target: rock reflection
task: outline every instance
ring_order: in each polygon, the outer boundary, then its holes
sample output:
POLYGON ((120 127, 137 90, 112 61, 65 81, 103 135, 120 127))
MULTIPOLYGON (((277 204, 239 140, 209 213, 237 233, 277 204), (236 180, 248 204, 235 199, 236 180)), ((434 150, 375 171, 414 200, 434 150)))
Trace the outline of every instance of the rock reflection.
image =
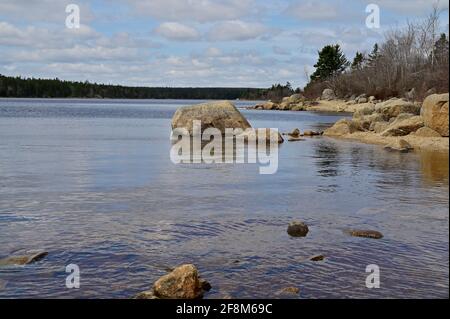
POLYGON ((421 152, 419 155, 422 174, 423 180, 425 183, 434 184, 437 182, 443 183, 448 185, 449 179, 449 154, 442 152, 421 152))
POLYGON ((314 151, 318 160, 316 162, 317 168, 317 172, 320 176, 325 177, 333 177, 339 175, 339 165, 340 163, 339 150, 336 144, 331 142, 323 142, 315 144, 314 151))

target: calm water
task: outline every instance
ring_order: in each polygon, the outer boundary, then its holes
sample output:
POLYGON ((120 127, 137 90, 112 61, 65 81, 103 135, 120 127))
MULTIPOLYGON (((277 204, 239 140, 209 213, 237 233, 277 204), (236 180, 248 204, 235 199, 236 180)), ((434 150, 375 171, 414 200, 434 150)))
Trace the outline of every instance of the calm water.
MULTIPOLYGON (((0 298, 54 297, 73 298, 128 298, 149 287, 169 267, 193 262, 214 288, 205 298, 236 297, 276 298, 278 289, 290 286, 301 287, 300 298, 429 298, 449 296, 449 188, 448 153, 397 154, 385 152, 382 147, 341 141, 320 137, 301 142, 283 144, 279 150, 279 169, 276 175, 259 175, 257 165, 173 165, 169 158, 170 119, 177 108, 197 101, 0 100, 0 258, 18 249, 45 249, 50 253, 43 261, 24 267, 0 268, 0 298), (81 269, 81 290, 65 288, 65 266, 75 262, 81 269), (301 239, 290 238, 286 232, 287 224, 294 219, 303 220, 311 226, 308 237, 301 239), (370 290, 365 287, 365 267, 375 263, 381 268, 381 289, 370 290), (381 231, 386 236, 381 240, 348 237, 342 232, 347 228, 367 228, 381 231), (317 253, 327 256, 326 262, 315 263, 304 260, 317 253)), ((301 112, 242 111, 255 127, 278 127, 281 131, 322 128, 339 119, 338 115, 301 112)))

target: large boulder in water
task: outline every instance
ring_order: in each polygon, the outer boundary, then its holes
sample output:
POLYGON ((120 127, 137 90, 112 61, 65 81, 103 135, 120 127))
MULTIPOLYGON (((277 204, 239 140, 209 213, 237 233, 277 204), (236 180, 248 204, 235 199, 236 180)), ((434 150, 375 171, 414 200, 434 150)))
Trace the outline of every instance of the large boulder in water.
POLYGON ((426 126, 436 131, 442 135, 440 136, 449 137, 449 93, 446 94, 434 94, 427 97, 423 103, 421 113, 424 120, 426 126))
POLYGON ((247 120, 231 102, 227 101, 221 101, 219 102, 213 102, 183 107, 177 110, 172 119, 172 129, 181 128, 187 129, 191 136, 193 133, 193 121, 197 120, 201 122, 201 129, 202 133, 206 129, 212 127, 218 129, 225 135, 225 128, 231 128, 233 129, 240 128, 244 130, 252 127, 247 120))

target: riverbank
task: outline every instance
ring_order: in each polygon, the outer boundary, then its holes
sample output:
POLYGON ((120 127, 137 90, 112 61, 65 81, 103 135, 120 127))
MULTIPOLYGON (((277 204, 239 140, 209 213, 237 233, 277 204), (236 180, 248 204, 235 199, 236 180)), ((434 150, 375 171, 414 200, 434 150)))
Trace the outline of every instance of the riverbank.
POLYGON ((325 136, 357 141, 370 144, 385 145, 389 150, 408 151, 412 150, 445 152, 449 152, 448 123, 448 94, 432 94, 422 103, 409 101, 405 99, 393 98, 386 101, 378 101, 373 97, 360 96, 346 100, 337 99, 329 92, 324 92, 322 98, 315 101, 308 101, 300 95, 295 95, 286 98, 279 104, 268 102, 253 107, 253 109, 268 110, 301 111, 328 112, 340 112, 353 113, 353 118, 349 120, 340 120, 324 132, 325 136))

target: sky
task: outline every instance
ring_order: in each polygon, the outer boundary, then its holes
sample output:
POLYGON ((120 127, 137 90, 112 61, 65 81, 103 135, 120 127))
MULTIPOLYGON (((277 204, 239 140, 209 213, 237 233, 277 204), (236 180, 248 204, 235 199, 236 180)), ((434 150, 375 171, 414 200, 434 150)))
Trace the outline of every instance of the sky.
MULTIPOLYGON (((325 45, 339 43, 350 61, 357 50, 369 52, 374 43, 381 42, 386 31, 403 26, 408 22, 423 19, 430 13, 436 0, 324 0, 320 1, 300 0, 90 0, 0 0, 0 74, 6 75, 84 81, 132 86, 213 87, 269 87, 273 84, 290 82, 295 87, 303 87, 314 69, 318 50, 325 45), (66 6, 74 3, 80 7, 80 28, 68 28, 66 24, 66 6), (366 6, 375 3, 380 9, 380 28, 368 28, 366 24, 366 6)), ((440 0, 442 30, 448 33, 448 0, 440 0)))

